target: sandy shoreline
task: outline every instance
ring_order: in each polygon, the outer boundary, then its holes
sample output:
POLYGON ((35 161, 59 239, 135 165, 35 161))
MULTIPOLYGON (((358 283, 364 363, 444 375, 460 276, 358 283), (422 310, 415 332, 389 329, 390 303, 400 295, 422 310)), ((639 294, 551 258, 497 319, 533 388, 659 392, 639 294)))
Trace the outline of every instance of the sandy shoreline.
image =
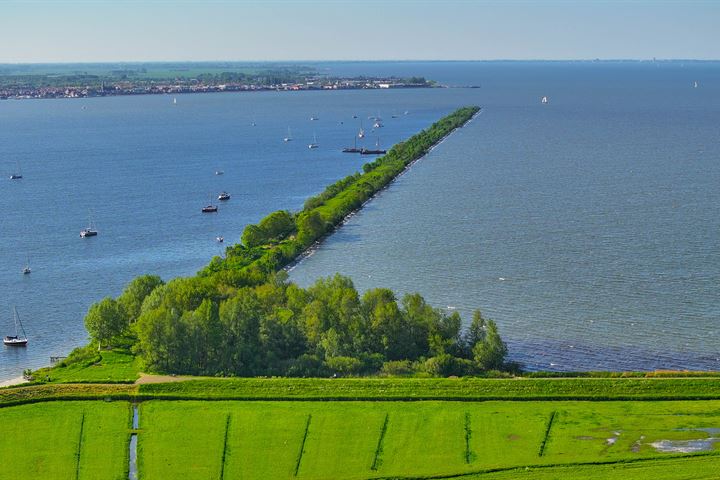
POLYGON ((27 383, 27 379, 26 381, 22 376, 14 378, 8 380, 0 381, 0 388, 27 383))

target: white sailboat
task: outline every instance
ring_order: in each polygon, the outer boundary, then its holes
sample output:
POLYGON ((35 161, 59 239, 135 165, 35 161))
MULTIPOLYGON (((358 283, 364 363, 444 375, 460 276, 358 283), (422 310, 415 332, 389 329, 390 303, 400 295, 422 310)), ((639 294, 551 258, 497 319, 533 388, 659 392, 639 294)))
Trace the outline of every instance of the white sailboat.
POLYGON ((361 119, 360 125, 360 129, 358 133, 358 138, 364 138, 365 134, 363 127, 362 121, 361 119))
POLYGON ((698 88, 699 84, 698 86, 698 81, 694 81, 693 86, 693 88, 698 88))
POLYGON ((175 96, 173 99, 173 104, 177 104, 177 99, 175 96))
POLYGON ((549 102, 549 101, 547 96, 543 96, 541 100, 541 103, 544 104, 548 104, 549 102))
POLYGON ((90 216, 89 215, 89 219, 88 226, 80 231, 80 237, 83 238, 91 237, 96 236, 98 235, 98 231, 96 230, 94 225, 90 216))
POLYGON ((24 328, 17 312, 17 308, 13 306, 15 333, 15 335, 9 335, 4 337, 3 343, 8 346, 12 346, 23 347, 27 345, 28 341, 24 328))
POLYGON ((12 180, 18 180, 23 178, 20 168, 20 166, 19 162, 20 161, 16 162, 16 168, 15 172, 11 174, 9 178, 12 180))
POLYGON ((283 138, 284 142, 289 142, 293 140, 291 133, 290 127, 288 127, 288 131, 287 135, 284 139, 283 138))
POLYGON ((314 132, 313 138, 313 142, 308 145, 308 148, 311 149, 315 149, 319 146, 317 142, 316 134, 314 132))

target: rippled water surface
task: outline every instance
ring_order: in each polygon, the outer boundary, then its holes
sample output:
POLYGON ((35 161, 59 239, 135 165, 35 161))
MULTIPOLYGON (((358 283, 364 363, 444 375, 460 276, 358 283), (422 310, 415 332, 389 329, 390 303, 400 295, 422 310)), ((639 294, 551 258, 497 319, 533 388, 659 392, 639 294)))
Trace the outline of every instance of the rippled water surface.
MULTIPOLYGON (((718 368, 720 251, 720 67, 712 65, 425 63, 319 64, 319 68, 340 73, 423 75, 449 85, 482 87, 426 90, 182 95, 175 106, 167 96, 0 102, 0 334, 12 329, 11 305, 17 305, 31 340, 27 349, 0 348, 0 378, 17 377, 24 367, 45 365, 50 355, 63 355, 86 340, 81 318, 94 300, 117 294, 134 275, 154 272, 166 279, 195 272, 223 249, 214 240, 217 234, 235 242, 245 224, 279 208, 298 209, 306 197, 357 169, 366 159, 338 152, 353 141, 361 117, 368 132, 370 114, 386 118, 379 139, 385 146, 407 137, 461 105, 482 104, 484 112, 418 163, 291 272, 302 285, 335 272, 351 275, 360 289, 384 286, 403 292, 420 291, 437 307, 454 307, 467 316, 476 307, 498 322, 515 358, 533 368, 560 369, 718 368), (199 208, 222 189, 233 194, 217 215, 202 215, 199 208), (91 216, 101 235, 81 241, 78 234, 91 216), (18 182, 7 179, 19 162, 24 178, 18 182), (28 256, 34 273, 24 277, 20 271, 28 256), (316 132, 320 149, 306 148, 316 132), (295 142, 283 143, 289 125, 295 142), (547 106, 539 104, 543 94, 551 99, 547 106)), ((377 134, 369 133, 366 143, 373 144, 377 134)))
POLYGON ((477 77, 456 80, 460 84, 482 83, 482 88, 467 93, 485 107, 481 115, 418 163, 292 272, 294 279, 303 284, 336 271, 352 276, 360 289, 384 286, 403 292, 421 291, 434 305, 459 309, 467 318, 474 307, 497 320, 515 358, 533 369, 644 369, 667 368, 717 369, 720 343, 720 87, 717 67, 656 66, 576 65, 554 66, 511 65, 477 70, 477 77), (541 106, 538 95, 548 95, 550 104, 541 106))

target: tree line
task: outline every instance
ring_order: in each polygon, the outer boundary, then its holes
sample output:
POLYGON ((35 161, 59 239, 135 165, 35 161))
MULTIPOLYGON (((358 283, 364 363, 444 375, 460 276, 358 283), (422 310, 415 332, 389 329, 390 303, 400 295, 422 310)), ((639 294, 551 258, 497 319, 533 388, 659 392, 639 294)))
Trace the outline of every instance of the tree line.
POLYGON ((498 332, 496 324, 475 311, 468 329, 463 329, 461 315, 430 307, 420 294, 408 294, 399 299, 389 289, 377 288, 360 295, 349 278, 338 275, 322 279, 305 289, 287 281, 285 272, 278 272, 262 285, 232 289, 203 277, 179 278, 164 284, 157 276, 141 276, 132 281, 117 299, 107 298, 91 307, 84 321, 92 338, 100 345, 111 345, 121 337, 132 338, 134 352, 142 358, 146 369, 160 372, 202 375, 243 376, 310 376, 387 374, 392 375, 467 375, 509 368, 505 361, 507 349, 498 332))

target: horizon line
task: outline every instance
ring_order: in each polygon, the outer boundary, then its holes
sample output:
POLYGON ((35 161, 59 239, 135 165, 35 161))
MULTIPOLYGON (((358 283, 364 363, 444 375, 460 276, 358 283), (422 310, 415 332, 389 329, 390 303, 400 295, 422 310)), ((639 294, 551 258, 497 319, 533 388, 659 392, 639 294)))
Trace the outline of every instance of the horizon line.
POLYGON ((623 62, 646 63, 677 62, 686 62, 707 63, 720 62, 720 58, 716 59, 704 58, 598 58, 534 59, 530 58, 518 59, 509 58, 493 59, 313 59, 234 60, 226 59, 204 60, 106 60, 84 61, 38 61, 22 62, 0 61, 0 65, 66 65, 79 64, 83 65, 102 64, 113 64, 194 63, 198 64, 207 63, 397 63, 424 62, 471 63, 522 62, 554 63, 571 62, 602 63, 623 62))

